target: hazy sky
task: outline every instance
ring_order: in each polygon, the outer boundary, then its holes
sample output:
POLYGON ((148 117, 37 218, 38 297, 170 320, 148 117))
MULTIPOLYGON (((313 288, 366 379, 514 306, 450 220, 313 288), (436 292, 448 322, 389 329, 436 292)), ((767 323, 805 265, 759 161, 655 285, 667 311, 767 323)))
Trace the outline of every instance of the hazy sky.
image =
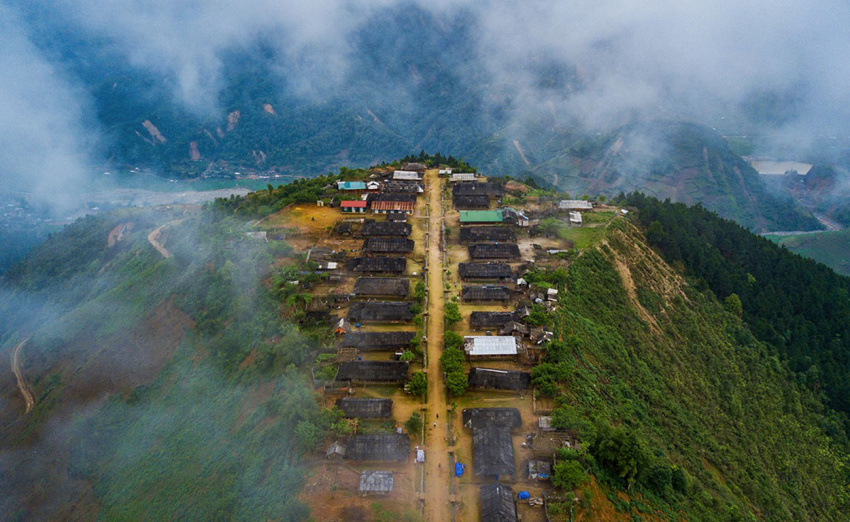
POLYGON ((222 53, 252 45, 258 39, 277 48, 280 58, 303 64, 289 81, 309 94, 320 96, 341 83, 352 60, 352 32, 365 26, 381 32, 377 19, 385 9, 415 6, 446 19, 462 13, 473 21, 470 33, 477 54, 468 58, 484 63, 490 82, 510 94, 522 111, 543 109, 598 131, 623 121, 624 115, 677 116, 716 121, 723 115, 734 115, 741 101, 758 92, 792 93, 797 113, 780 129, 770 130, 803 142, 818 134, 846 133, 850 114, 845 93, 850 81, 850 4, 836 0, 723 2, 715 0, 688 2, 664 0, 637 3, 625 0, 527 1, 505 0, 466 2, 455 0, 409 1, 261 0, 245 2, 226 0, 136 0, 0 1, 0 62, 5 73, 0 78, 0 178, 5 185, 36 172, 76 176, 100 159, 92 152, 100 131, 91 117, 89 95, 58 58, 34 45, 35 27, 62 26, 136 68, 172 80, 174 98, 191 112, 204 116, 218 113, 217 95, 222 86, 222 53), (529 61, 544 59, 577 67, 584 86, 579 92, 541 91, 523 69, 529 61))

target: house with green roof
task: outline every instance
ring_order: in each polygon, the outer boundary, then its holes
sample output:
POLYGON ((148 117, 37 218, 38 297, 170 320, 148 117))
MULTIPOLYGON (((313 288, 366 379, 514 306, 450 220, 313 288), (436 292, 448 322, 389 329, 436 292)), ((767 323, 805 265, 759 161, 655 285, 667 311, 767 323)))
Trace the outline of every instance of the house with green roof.
POLYGON ((478 223, 503 223, 503 215, 501 210, 466 210, 464 211, 460 211, 460 217, 459 219, 461 224, 478 223))

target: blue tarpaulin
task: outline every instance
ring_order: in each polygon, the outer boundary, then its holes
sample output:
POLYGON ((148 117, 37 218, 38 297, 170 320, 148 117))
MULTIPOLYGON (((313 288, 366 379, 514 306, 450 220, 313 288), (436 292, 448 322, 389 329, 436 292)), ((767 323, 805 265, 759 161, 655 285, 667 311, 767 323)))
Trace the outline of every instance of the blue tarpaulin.
POLYGON ((531 497, 530 496, 529 492, 525 491, 520 491, 517 496, 519 500, 527 500, 531 497))
POLYGON ((456 477, 460 477, 463 475, 465 466, 461 463, 460 462, 456 462, 455 467, 455 473, 456 477))

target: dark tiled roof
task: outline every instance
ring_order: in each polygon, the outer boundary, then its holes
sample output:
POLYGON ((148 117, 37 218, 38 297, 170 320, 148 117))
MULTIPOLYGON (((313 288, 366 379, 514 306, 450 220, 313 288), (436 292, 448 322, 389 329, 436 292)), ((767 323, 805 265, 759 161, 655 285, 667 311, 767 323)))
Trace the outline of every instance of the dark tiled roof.
POLYGON ((392 414, 392 399, 366 398, 355 398, 345 397, 337 400, 336 405, 343 413, 346 417, 351 418, 355 417, 364 418, 379 418, 390 417, 392 414))
POLYGON ((492 182, 478 182, 474 183, 462 183, 454 185, 452 189, 452 196, 471 196, 475 195, 494 196, 500 197, 500 196, 504 195, 504 188, 499 184, 492 182))
POLYGON ((401 462, 407 460, 410 450, 410 441, 407 434, 376 434, 356 435, 351 437, 346 446, 346 459, 353 460, 396 461, 401 462))
POLYGON ((341 364, 335 380, 340 381, 384 382, 400 382, 407 379, 408 369, 408 363, 400 361, 352 361, 341 364))
POLYGON ((470 316, 470 323, 473 329, 498 327, 501 328, 510 321, 518 321, 518 315, 514 312, 485 312, 473 311, 470 316))
POLYGON ((354 294, 364 296, 388 296, 403 297, 408 295, 410 284, 408 279, 400 278, 365 277, 363 278, 358 278, 354 287, 354 294))
POLYGON ((507 390, 519 391, 529 388, 531 379, 529 374, 525 372, 496 369, 474 367, 470 369, 468 377, 469 386, 473 389, 484 389, 507 390))
POLYGON ((412 230, 412 226, 410 224, 401 222, 370 222, 365 223, 361 231, 361 235, 365 237, 375 237, 379 236, 396 237, 405 237, 409 236, 412 230))
POLYGON ((522 426, 522 420, 518 409, 514 408, 467 408, 462 411, 462 421, 464 425, 469 428, 474 429, 481 427, 493 426, 506 427, 510 429, 518 428, 522 426))
POLYGON ((520 257, 520 252, 519 247, 515 244, 476 244, 468 247, 470 258, 475 259, 511 259, 520 257))
POLYGON ((488 209, 490 206, 490 200, 489 196, 481 195, 477 195, 473 196, 453 196, 453 204, 455 208, 460 210, 479 209, 488 209))
POLYGON ((511 432, 507 427, 492 425, 473 429, 473 460, 474 474, 478 476, 513 475, 515 471, 514 454, 511 432))
POLYGON ((364 243, 363 250, 366 252, 393 253, 408 253, 413 251, 414 245, 414 241, 409 239, 395 238, 369 238, 364 243))
POLYGON ((488 522, 516 522, 517 518, 516 506, 514 502, 514 493, 512 489, 509 485, 499 482, 483 484, 480 488, 481 512, 481 520, 488 522))
POLYGON ((387 332, 354 332, 346 334, 342 339, 340 343, 340 347, 347 347, 356 348, 362 351, 376 351, 400 349, 408 347, 411 341, 415 336, 415 332, 401 331, 391 331, 387 332))
POLYGON ((502 263, 460 263, 458 268, 461 278, 468 279, 508 279, 512 277, 512 271, 509 265, 502 263))
POLYGON ((373 302, 364 302, 352 303, 349 308, 348 318, 355 322, 384 322, 409 321, 414 317, 409 308, 411 303, 402 302, 371 301, 373 302))
POLYGON ((414 194, 386 193, 381 193, 377 194, 371 194, 366 198, 370 203, 375 202, 402 202, 415 203, 417 196, 414 194))
POLYGON ((403 257, 391 257, 378 256, 374 257, 355 258, 349 262, 348 268, 354 272, 375 273, 395 273, 399 274, 405 272, 407 260, 403 257))
POLYGON ((473 226, 471 227, 462 227, 460 231, 460 240, 463 242, 475 243, 473 242, 488 242, 492 241, 505 242, 516 242, 516 236, 514 232, 510 227, 504 226, 473 226))
POLYGON ((511 292, 507 287, 493 286, 474 286, 464 285, 462 289, 462 299, 465 301, 506 301, 511 299, 511 292))

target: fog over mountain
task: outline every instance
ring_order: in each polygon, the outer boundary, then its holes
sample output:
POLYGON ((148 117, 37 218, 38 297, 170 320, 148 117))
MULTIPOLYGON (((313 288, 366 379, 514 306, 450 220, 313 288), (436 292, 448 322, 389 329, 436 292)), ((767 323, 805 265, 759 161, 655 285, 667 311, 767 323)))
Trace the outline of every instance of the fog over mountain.
MULTIPOLYGON (((3 0, 3 77, 0 81, 0 113, 3 183, 47 173, 46 188, 103 163, 106 155, 93 147, 95 140, 106 151, 116 147, 115 122, 103 116, 103 84, 130 75, 144 79, 144 91, 153 116, 161 114, 162 94, 174 110, 195 122, 222 121, 233 104, 233 67, 263 66, 261 80, 292 103, 318 106, 338 99, 388 109, 372 116, 391 127, 387 137, 404 132, 386 122, 393 112, 420 115, 433 109, 415 88, 430 79, 421 77, 424 65, 437 83, 449 76, 458 82, 450 87, 476 106, 477 121, 463 121, 476 144, 508 128, 520 139, 534 126, 601 133, 638 118, 688 119, 716 126, 724 133, 759 132, 772 136, 772 144, 791 145, 803 153, 815 137, 847 134, 848 108, 843 95, 850 76, 844 55, 850 44, 850 5, 837 1, 728 3, 716 1, 688 4, 666 1, 637 4, 621 0, 569 2, 496 0, 471 4, 453 0, 430 2, 379 0, 363 2, 228 1, 107 1, 21 2, 3 0)), ((439 121, 408 140, 374 149, 389 156, 412 146, 446 146, 433 136, 447 132, 439 121)), ((475 150, 443 151, 475 157, 475 150)), ((467 146, 461 138, 451 144, 467 146)))

